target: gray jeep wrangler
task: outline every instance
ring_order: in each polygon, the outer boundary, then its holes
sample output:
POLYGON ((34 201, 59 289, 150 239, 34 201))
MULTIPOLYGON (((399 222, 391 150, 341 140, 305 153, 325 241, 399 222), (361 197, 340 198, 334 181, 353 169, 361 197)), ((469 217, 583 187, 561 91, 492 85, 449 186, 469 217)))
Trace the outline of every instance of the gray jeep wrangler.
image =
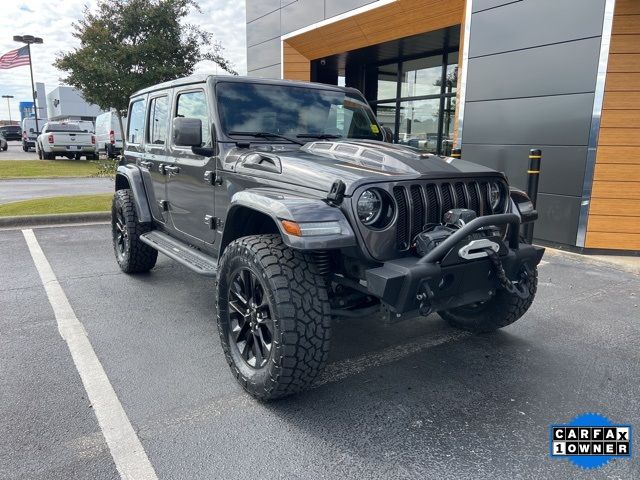
POLYGON ((529 309, 537 289, 537 266, 545 250, 520 241, 520 225, 538 218, 529 198, 521 191, 510 189, 504 174, 463 160, 426 154, 408 146, 394 145, 358 90, 319 84, 232 77, 194 76, 157 85, 133 94, 129 109, 126 147, 117 170, 112 213, 113 244, 118 265, 126 273, 149 272, 155 265, 158 251, 202 275, 216 278, 217 324, 223 349, 234 376, 250 394, 265 401, 297 392, 311 384, 321 371, 329 352, 332 317, 382 317, 390 322, 435 312, 456 328, 486 333, 513 323, 529 309))

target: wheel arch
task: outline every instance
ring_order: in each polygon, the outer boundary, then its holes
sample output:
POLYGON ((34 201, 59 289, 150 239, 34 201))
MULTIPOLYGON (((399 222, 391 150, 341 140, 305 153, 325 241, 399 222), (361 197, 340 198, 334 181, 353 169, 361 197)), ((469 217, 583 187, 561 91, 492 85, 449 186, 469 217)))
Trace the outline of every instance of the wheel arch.
POLYGON ((115 191, 126 189, 131 189, 138 216, 139 223, 147 223, 152 221, 152 218, 140 169, 136 166, 132 165, 121 165, 117 167, 115 183, 115 191))
POLYGON ((259 188, 238 192, 232 197, 224 224, 224 231, 219 252, 221 256, 226 247, 234 240, 243 236, 270 233, 276 233, 280 235, 287 246, 300 250, 319 250, 343 248, 356 245, 355 235, 346 218, 339 208, 329 206, 320 199, 304 197, 290 193, 259 188), (286 232, 282 223, 283 219, 299 223, 314 222, 334 222, 340 225, 342 233, 318 236, 295 236, 286 232))

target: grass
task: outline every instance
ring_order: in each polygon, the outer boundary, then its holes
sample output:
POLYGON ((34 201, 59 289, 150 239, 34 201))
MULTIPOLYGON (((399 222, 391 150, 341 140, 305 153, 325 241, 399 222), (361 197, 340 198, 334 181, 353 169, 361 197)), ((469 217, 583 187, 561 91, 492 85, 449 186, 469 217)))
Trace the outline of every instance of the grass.
POLYGON ((102 163, 98 161, 74 160, 0 160, 0 179, 33 178, 76 177, 90 177, 97 176, 100 170, 102 163))
POLYGON ((30 200, 14 202, 0 205, 0 217, 5 216, 21 216, 70 213, 108 211, 111 207, 112 194, 98 194, 96 195, 60 196, 56 197, 41 198, 30 200))

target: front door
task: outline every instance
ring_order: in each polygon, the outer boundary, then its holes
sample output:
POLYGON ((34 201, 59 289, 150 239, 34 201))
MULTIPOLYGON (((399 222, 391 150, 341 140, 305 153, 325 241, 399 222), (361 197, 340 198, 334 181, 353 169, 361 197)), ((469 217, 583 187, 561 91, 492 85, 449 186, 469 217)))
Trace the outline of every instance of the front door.
MULTIPOLYGON (((215 170, 216 158, 196 155, 188 148, 176 146, 169 141, 168 154, 176 160, 171 170, 167 172, 167 192, 170 208, 170 217, 174 228, 178 231, 192 239, 198 240, 207 244, 213 244, 216 239, 216 225, 214 217, 214 188, 212 180, 212 174, 215 170)), ((174 90, 173 117, 197 118, 202 121, 202 147, 211 147, 212 143, 210 111, 204 89, 200 88, 188 87, 174 90)))

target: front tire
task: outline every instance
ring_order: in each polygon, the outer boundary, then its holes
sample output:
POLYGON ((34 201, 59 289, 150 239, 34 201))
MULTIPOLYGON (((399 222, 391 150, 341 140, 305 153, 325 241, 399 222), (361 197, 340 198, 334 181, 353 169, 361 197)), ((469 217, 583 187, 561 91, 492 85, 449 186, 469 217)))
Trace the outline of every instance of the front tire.
POLYGON ((229 244, 221 258, 217 286, 217 322, 224 354, 233 374, 247 392, 260 400, 271 400, 296 393, 311 385, 322 369, 328 356, 331 330, 330 307, 324 280, 319 274, 313 258, 304 253, 287 247, 279 235, 255 235, 241 238, 229 244))
POLYGON ((533 267, 525 280, 529 296, 525 299, 521 298, 515 294, 511 294, 500 288, 491 300, 481 303, 438 312, 441 317, 453 327, 476 333, 488 333, 510 325, 522 317, 530 307, 535 297, 538 279, 537 267, 533 267))
POLYGON ((128 273, 135 273, 148 272, 156 265, 158 251, 139 240, 141 235, 151 230, 151 225, 147 223, 139 223, 131 189, 118 190, 113 197, 112 208, 112 234, 114 250, 117 262, 123 272, 128 273))

